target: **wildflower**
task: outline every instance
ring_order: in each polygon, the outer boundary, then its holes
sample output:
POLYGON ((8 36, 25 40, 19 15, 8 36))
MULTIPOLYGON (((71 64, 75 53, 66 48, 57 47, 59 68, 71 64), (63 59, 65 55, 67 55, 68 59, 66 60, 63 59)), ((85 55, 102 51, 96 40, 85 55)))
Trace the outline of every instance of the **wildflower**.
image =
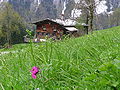
POLYGON ((36 79, 38 77, 36 76, 39 71, 39 68, 35 66, 34 66, 30 72, 32 72, 32 78, 36 79))

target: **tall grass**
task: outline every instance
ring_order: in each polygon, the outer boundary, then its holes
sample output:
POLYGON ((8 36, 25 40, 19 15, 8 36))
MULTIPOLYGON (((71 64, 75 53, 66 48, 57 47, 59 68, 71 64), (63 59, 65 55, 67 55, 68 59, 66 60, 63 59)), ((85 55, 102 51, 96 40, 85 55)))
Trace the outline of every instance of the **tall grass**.
POLYGON ((97 31, 90 35, 88 35, 78 38, 65 40, 57 42, 53 42, 49 41, 43 43, 33 44, 16 45, 13 47, 16 52, 17 53, 11 53, 3 55, 0 56, 0 88, 3 90, 34 90, 38 88, 41 90, 94 90, 119 90, 120 88, 120 80, 119 76, 120 72, 120 27, 115 27, 107 30, 97 31), (40 72, 37 75, 37 79, 32 79, 30 71, 33 66, 36 66, 40 68, 40 72))

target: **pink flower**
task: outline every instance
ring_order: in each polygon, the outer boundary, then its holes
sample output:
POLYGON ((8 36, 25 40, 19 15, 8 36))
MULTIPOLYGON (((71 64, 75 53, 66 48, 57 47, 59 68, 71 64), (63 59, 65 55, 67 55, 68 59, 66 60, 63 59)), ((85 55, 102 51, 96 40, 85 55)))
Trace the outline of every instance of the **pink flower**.
POLYGON ((35 75, 39 72, 39 68, 35 66, 34 66, 30 72, 32 72, 32 78, 36 79, 38 77, 35 75))
POLYGON ((38 77, 34 74, 32 74, 32 78, 36 79, 38 77))

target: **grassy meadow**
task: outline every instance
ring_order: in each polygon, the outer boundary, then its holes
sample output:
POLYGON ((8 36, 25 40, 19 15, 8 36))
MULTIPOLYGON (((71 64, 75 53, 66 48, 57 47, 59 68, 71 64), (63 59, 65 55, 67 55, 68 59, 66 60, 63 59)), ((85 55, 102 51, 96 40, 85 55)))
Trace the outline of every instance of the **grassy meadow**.
POLYGON ((84 37, 68 39, 62 41, 52 42, 54 41, 49 41, 41 43, 22 44, 14 45, 13 48, 9 49, 2 49, 1 48, 0 53, 5 52, 10 52, 5 54, 0 54, 0 90, 120 90, 120 27, 115 27, 108 29, 99 31, 95 31, 93 34, 82 36, 84 37), (36 79, 32 79, 30 70, 31 70, 33 66, 36 66, 40 68, 40 72, 37 74, 37 78, 36 79))

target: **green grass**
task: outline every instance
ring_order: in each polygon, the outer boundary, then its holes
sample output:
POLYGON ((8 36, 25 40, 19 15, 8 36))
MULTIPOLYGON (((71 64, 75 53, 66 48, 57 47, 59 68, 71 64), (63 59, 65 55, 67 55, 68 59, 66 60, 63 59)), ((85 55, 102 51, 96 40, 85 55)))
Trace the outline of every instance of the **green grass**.
MULTIPOLYGON (((54 43, 49 41, 44 43, 32 44, 22 44, 13 46, 12 50, 9 51, 16 51, 16 53, 11 53, 0 56, 0 87, 4 90, 36 90, 34 89, 38 88, 41 90, 119 90, 120 88, 120 35, 120 27, 113 27, 115 28, 107 29, 108 30, 95 31, 93 34, 84 36, 79 38, 63 40, 64 41, 54 42, 54 43), (41 71, 37 75, 37 79, 32 79, 30 71, 33 66, 35 66, 39 67, 41 71)), ((5 50, 1 50, 2 53, 5 50)))

